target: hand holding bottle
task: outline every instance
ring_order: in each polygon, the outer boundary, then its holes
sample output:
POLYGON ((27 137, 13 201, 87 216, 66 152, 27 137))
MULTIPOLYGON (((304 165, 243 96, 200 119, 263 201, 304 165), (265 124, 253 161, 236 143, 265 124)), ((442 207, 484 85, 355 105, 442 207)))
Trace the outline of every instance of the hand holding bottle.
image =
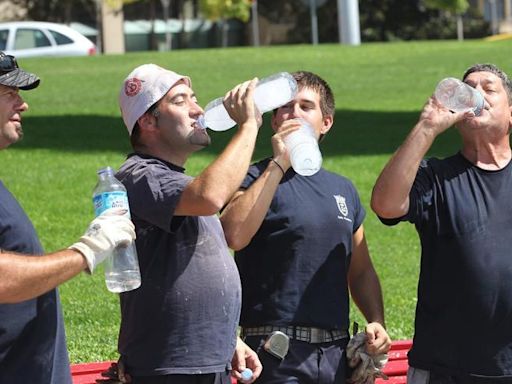
POLYGON ((254 79, 247 81, 236 86, 226 94, 223 100, 223 105, 231 119, 237 123, 240 127, 243 123, 253 120, 258 128, 262 124, 262 119, 261 115, 254 103, 254 91, 258 81, 256 77, 254 79))
MULTIPOLYGON (((110 255, 106 258, 105 265, 105 279, 107 287, 111 292, 117 293, 129 291, 138 288, 141 283, 141 279, 135 243, 133 241, 126 244, 121 244, 113 249, 110 255)), ((98 181, 93 193, 93 202, 97 216, 101 215, 106 209, 117 207, 125 210, 128 219, 130 215, 127 192, 123 184, 114 177, 113 168, 107 167, 98 171, 98 181)))
MULTIPOLYGON (((280 72, 259 81, 254 92, 254 102, 259 112, 262 114, 277 108, 291 101, 295 96, 298 86, 293 76, 286 72, 280 72)), ((197 121, 203 128, 207 127, 215 131, 223 131, 232 128, 236 123, 230 116, 226 110, 223 98, 217 98, 206 105, 204 115, 197 121)))
POLYGON ((436 99, 445 107, 454 112, 472 111, 475 116, 479 116, 484 108, 485 102, 483 95, 479 91, 467 84, 455 78, 450 77, 442 80, 439 83, 436 87, 434 94, 436 99))
POLYGON ((74 244, 69 247, 83 254, 87 262, 89 272, 93 273, 94 269, 108 256, 112 253, 115 248, 119 246, 125 246, 134 241, 135 237, 134 225, 129 218, 125 215, 125 209, 113 208, 106 211, 91 222, 85 234, 74 244))
POLYGON ((273 161, 277 163, 284 175, 291 166, 290 158, 287 147, 285 142, 285 138, 289 135, 301 128, 301 122, 297 119, 290 119, 282 122, 281 126, 279 126, 278 131, 272 136, 271 141, 273 152, 273 161))
POLYGON ((284 138, 285 143, 289 154, 291 165, 295 172, 303 176, 312 176, 320 170, 322 163, 322 156, 318 144, 318 140, 314 129, 309 122, 303 119, 297 119, 301 125, 297 131, 291 133, 284 138))

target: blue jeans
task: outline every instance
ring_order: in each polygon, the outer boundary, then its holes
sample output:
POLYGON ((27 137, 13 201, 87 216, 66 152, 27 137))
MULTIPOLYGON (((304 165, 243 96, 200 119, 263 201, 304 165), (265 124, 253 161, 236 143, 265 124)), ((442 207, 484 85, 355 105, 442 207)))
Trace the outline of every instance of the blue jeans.
POLYGON ((289 352, 282 361, 266 352, 261 346, 263 344, 264 338, 257 336, 249 336, 244 340, 252 349, 258 352, 258 355, 263 365, 263 370, 261 375, 257 382, 259 384, 345 384, 347 372, 347 366, 345 349, 348 342, 348 338, 343 339, 328 343, 312 344, 306 342, 290 339, 289 352))

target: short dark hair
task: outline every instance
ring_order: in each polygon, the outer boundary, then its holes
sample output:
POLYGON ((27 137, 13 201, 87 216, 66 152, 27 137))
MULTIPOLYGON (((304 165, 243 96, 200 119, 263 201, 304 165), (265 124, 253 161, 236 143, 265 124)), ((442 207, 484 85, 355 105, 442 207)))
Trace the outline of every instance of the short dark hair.
MULTIPOLYGON (((138 121, 136 121, 131 134, 130 137, 130 141, 133 149, 136 149, 141 146, 141 138, 140 127, 138 123, 138 121)), ((159 100, 152 105, 148 108, 148 110, 142 115, 149 114, 150 114, 158 118, 159 114, 159 112, 157 108, 159 104, 159 100)))
POLYGON ((501 79, 504 88, 508 96, 509 104, 512 104, 512 83, 507 74, 495 65, 488 63, 484 63, 482 64, 475 64, 468 68, 464 74, 462 78, 463 82, 471 73, 478 72, 489 72, 494 74, 501 79))
POLYGON ((299 71, 291 73, 297 82, 299 90, 305 88, 309 88, 317 92, 320 96, 320 105, 321 111, 323 116, 330 115, 334 116, 335 108, 335 103, 334 96, 330 87, 325 80, 324 80, 319 76, 311 72, 305 71, 299 71))

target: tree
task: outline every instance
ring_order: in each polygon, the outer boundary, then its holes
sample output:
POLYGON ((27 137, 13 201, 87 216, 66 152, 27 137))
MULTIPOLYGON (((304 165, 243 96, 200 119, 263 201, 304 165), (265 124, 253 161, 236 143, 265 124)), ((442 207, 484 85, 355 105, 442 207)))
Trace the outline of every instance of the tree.
POLYGON ((251 0, 201 0, 200 3, 201 9, 203 13, 208 19, 215 20, 233 18, 246 22, 248 21, 250 16, 251 0))
POLYGON ((228 27, 226 20, 231 18, 235 18, 247 23, 249 19, 252 0, 200 0, 200 4, 202 12, 207 18, 213 21, 216 21, 220 24, 222 32, 222 46, 227 46, 227 37, 228 27))
POLYGON ((459 41, 463 41, 463 27, 462 14, 465 13, 469 6, 468 0, 424 0, 427 7, 434 9, 438 9, 446 11, 450 13, 455 14, 456 18, 457 28, 457 37, 459 41))

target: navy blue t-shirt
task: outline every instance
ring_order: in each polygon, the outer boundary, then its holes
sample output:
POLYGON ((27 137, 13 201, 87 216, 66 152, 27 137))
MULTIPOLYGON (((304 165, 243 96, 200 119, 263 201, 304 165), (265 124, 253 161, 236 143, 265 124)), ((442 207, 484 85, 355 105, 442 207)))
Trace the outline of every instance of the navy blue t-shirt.
MULTIPOLYGON (((53 290, 34 299, 14 304, 0 304, 0 383, 61 384, 71 384, 71 377, 68 356, 65 341, 64 325, 57 290, 53 290)), ((32 224, 21 207, 0 180, 0 249, 27 254, 42 254, 43 251, 34 228, 32 224)))
MULTIPOLYGON (((311 177, 300 176, 290 169, 280 183, 261 226, 247 247, 235 253, 235 259, 239 268, 242 282, 242 313, 240 322, 242 326, 281 325, 313 326, 325 329, 349 329, 349 295, 347 277, 352 251, 353 235, 363 222, 365 213, 356 190, 348 179, 322 169, 311 177)), ((248 188, 266 168, 269 160, 266 159, 250 167, 248 174, 242 184, 242 188, 248 188)))
POLYGON ((127 188, 131 212, 137 235, 136 244, 142 277, 141 288, 121 294, 122 319, 119 340, 119 350, 125 361, 129 373, 139 376, 147 376, 173 374, 200 374, 223 372, 228 369, 235 349, 237 324, 239 319, 241 295, 240 279, 236 266, 227 246, 218 216, 175 216, 174 212, 185 187, 191 182, 192 178, 184 174, 184 169, 159 159, 140 155, 132 155, 122 166, 116 176, 127 188))
POLYGON ((422 162, 410 193, 410 210, 404 218, 382 221, 390 226, 404 219, 415 224, 420 237, 422 251, 413 347, 409 355, 410 365, 418 368, 450 373, 474 374, 494 376, 512 375, 512 163, 497 171, 486 171, 475 166, 459 154, 442 160, 432 159, 422 162))

